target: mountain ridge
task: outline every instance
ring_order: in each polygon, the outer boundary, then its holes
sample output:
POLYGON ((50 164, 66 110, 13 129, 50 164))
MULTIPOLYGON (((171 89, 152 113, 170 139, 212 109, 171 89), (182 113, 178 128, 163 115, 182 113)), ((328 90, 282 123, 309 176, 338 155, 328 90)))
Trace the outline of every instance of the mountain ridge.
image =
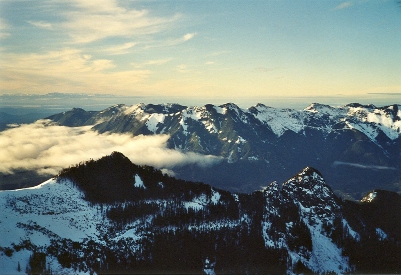
MULTIPOLYGON (((325 176, 327 180, 334 189, 358 198, 370 189, 378 187, 394 191, 401 191, 401 106, 396 104, 382 107, 353 103, 340 107, 336 107, 315 103, 300 111, 289 109, 278 109, 258 104, 247 109, 243 109, 232 103, 216 106, 209 104, 200 107, 196 106, 189 107, 176 104, 140 104, 129 106, 123 104, 115 105, 99 112, 84 115, 76 120, 76 125, 92 125, 92 129, 99 132, 128 133, 135 135, 147 135, 166 134, 170 136, 168 143, 169 148, 189 152, 214 155, 225 158, 223 162, 211 168, 210 174, 197 167, 176 168, 174 172, 179 178, 205 182, 227 189, 249 192, 259 188, 260 179, 267 183, 275 180, 282 181, 286 179, 286 171, 299 170, 308 165, 318 168, 325 176), (230 182, 231 186, 227 186, 223 182, 230 182), (382 182, 382 186, 377 186, 377 182, 382 182)), ((64 114, 48 117, 54 121, 65 126, 64 120, 78 112, 73 110, 64 114)))

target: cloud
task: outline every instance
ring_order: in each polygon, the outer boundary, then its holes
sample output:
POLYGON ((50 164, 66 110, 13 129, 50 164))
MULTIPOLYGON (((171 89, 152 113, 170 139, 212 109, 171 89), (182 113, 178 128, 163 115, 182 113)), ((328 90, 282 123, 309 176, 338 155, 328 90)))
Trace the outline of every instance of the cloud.
POLYGON ((185 73, 189 72, 188 66, 185 64, 179 64, 177 67, 177 71, 181 73, 185 73))
POLYGON ((133 62, 129 64, 137 68, 141 68, 147 66, 159 66, 167 63, 173 60, 173 58, 166 58, 162 59, 148 60, 141 63, 137 63, 133 62))
POLYGON ((129 53, 129 49, 130 49, 137 45, 137 43, 135 42, 128 42, 123 44, 110 47, 103 50, 105 52, 110 55, 119 55, 129 53))
POLYGON ((197 34, 198 33, 188 33, 176 39, 168 39, 163 41, 159 41, 156 43, 154 43, 145 47, 146 49, 164 47, 169 47, 179 45, 184 43, 194 38, 197 34))
POLYGON ((382 170, 397 170, 397 168, 393 167, 383 166, 371 165, 367 165, 356 163, 345 162, 339 161, 334 161, 333 166, 335 167, 341 165, 349 166, 364 169, 382 170))
POLYGON ((172 46, 180 44, 188 41, 194 38, 197 34, 195 33, 188 33, 184 35, 178 39, 174 40, 171 41, 167 43, 170 46, 172 46))
POLYGON ((27 124, 0 132, 0 172, 5 173, 11 173, 17 169, 35 170, 40 174, 57 174, 61 169, 89 159, 96 159, 115 151, 122 152, 135 163, 141 165, 150 165, 157 168, 170 170, 174 168, 188 164, 195 164, 205 168, 220 161, 220 158, 213 156, 207 156, 194 153, 186 153, 166 148, 166 143, 169 137, 168 135, 141 136, 133 136, 129 134, 100 134, 90 129, 91 126, 79 127, 72 127, 58 126, 48 120, 41 120, 31 124, 27 124))
POLYGON ((9 37, 10 35, 9 31, 8 31, 10 27, 6 21, 4 19, 0 18, 0 39, 3 39, 9 37))
POLYGON ((352 3, 348 1, 349 2, 344 2, 334 8, 334 10, 340 10, 348 8, 352 6, 352 3))
POLYGON ((185 34, 182 38, 182 40, 185 41, 183 42, 188 41, 195 37, 196 33, 189 33, 185 34))
POLYGON ((116 0, 103 0, 99 1, 87 0, 76 0, 70 2, 73 10, 64 11, 64 18, 67 20, 61 24, 61 27, 66 30, 73 43, 88 43, 111 37, 130 37, 158 33, 165 29, 172 23, 179 19, 180 15, 176 14, 169 17, 160 17, 150 15, 149 11, 145 9, 140 10, 124 8, 118 5, 116 0))
POLYGON ((53 28, 52 24, 47 22, 41 21, 26 21, 30 24, 36 27, 44 29, 49 29, 49 30, 53 28))
POLYGON ((4 91, 9 91, 34 93, 55 92, 68 92, 72 91, 79 92, 85 92, 89 91, 103 93, 106 91, 110 93, 119 92, 126 92, 140 82, 148 78, 151 72, 148 70, 129 70, 121 71, 115 70, 116 66, 112 60, 106 59, 96 59, 80 50, 76 49, 68 48, 57 51, 53 51, 41 54, 2 54, 2 60, 4 65, 0 69, 0 85, 4 91))

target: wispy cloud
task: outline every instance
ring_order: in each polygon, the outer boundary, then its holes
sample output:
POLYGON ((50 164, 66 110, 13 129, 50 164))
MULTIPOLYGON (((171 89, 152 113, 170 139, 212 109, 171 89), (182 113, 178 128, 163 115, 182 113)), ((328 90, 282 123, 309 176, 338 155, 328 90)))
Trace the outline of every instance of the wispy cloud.
POLYGON ((158 43, 148 47, 146 48, 162 47, 169 46, 173 46, 181 44, 193 39, 197 34, 198 33, 188 33, 184 35, 183 36, 176 39, 171 39, 163 41, 159 41, 158 43))
POLYGON ((101 51, 105 52, 110 55, 119 55, 129 53, 129 50, 138 44, 135 42, 128 42, 123 44, 110 47, 106 48, 101 51))
POLYGON ((188 66, 185 64, 181 64, 177 66, 177 71, 181 73, 185 73, 189 72, 188 66))
POLYGON ((0 39, 2 39, 10 36, 9 29, 9 25, 4 19, 0 18, 0 39))
POLYGON ((53 28, 52 24, 48 22, 42 21, 26 21, 30 24, 36 27, 44 29, 48 29, 49 30, 53 28))
POLYGON ((184 41, 188 41, 190 40, 196 36, 196 33, 189 33, 185 34, 182 38, 183 41, 186 42, 184 41))
POLYGON ((340 10, 348 8, 352 6, 352 3, 349 1, 345 2, 344 2, 335 7, 334 10, 340 10))
POLYGON ((0 172, 5 173, 11 173, 16 169, 23 169, 34 170, 41 174, 55 174, 61 169, 91 158, 96 159, 109 154, 113 151, 118 151, 123 153, 135 163, 142 165, 146 164, 159 168, 171 169, 188 164, 193 164, 205 167, 219 162, 220 158, 213 156, 208 156, 192 153, 184 153, 166 148, 166 144, 169 136, 165 135, 145 136, 134 136, 127 134, 100 134, 90 130, 90 126, 82 127, 68 127, 55 125, 46 120, 42 120, 35 123, 25 125, 0 132, 0 172))
POLYGON ((102 93, 106 91, 111 92, 126 91, 131 87, 147 78, 150 74, 150 70, 135 70, 115 71, 116 66, 112 60, 106 59, 96 59, 80 50, 72 48, 40 54, 5 54, 1 57, 4 63, 0 70, 0 85, 3 90, 10 91, 41 93, 46 92, 64 92, 75 91, 84 92, 89 90, 102 93))
POLYGON ((134 63, 136 62, 130 63, 130 65, 135 67, 136 68, 142 68, 146 66, 159 66, 167 63, 173 60, 173 58, 166 58, 162 59, 149 60, 139 63, 134 63))
POLYGON ((383 166, 373 165, 369 165, 357 163, 344 162, 340 161, 335 161, 333 164, 333 166, 340 166, 338 165, 349 166, 364 169, 382 170, 397 170, 397 168, 393 167, 383 166))
POLYGON ((67 11, 63 14, 66 21, 61 24, 61 27, 66 30, 68 34, 71 38, 73 43, 88 43, 111 37, 122 37, 129 38, 142 35, 158 33, 167 28, 169 24, 175 22, 180 18, 180 14, 175 14, 169 17, 152 16, 149 11, 144 9, 140 10, 123 8, 118 5, 117 1, 109 0, 95 1, 89 0, 76 0, 71 2, 74 9, 73 11, 67 11))

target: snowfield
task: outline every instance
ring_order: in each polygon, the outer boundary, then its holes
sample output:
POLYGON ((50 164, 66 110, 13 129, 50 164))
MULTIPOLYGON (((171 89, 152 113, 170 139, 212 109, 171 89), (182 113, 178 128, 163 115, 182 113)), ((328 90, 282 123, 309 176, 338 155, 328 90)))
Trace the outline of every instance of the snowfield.
MULTIPOLYGON (((35 187, 9 191, 0 191, 0 207, 2 210, 0 214, 0 230, 1 234, 0 243, 0 247, 11 247, 25 240, 29 240, 34 245, 38 247, 43 247, 49 245, 51 239, 65 238, 75 241, 81 241, 85 238, 90 238, 98 241, 98 228, 104 225, 105 221, 101 219, 101 214, 98 208, 91 205, 83 199, 83 194, 69 181, 58 182, 53 178, 35 187)), ((20 262, 23 273, 25 273, 25 266, 32 252, 23 249, 9 257, 1 253, 0 267, 2 274, 16 274, 18 262, 20 262)), ((61 271, 56 259, 49 259, 52 264, 52 270, 57 271, 61 271)), ((64 272, 68 274, 68 270, 64 272)))

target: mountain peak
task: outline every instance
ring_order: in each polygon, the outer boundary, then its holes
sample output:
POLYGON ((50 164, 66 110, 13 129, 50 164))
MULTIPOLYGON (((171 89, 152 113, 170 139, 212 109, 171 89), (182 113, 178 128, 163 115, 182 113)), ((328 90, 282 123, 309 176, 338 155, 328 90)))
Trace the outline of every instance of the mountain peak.
POLYGON ((358 103, 351 103, 349 104, 348 104, 344 107, 359 108, 365 108, 372 109, 376 108, 376 106, 372 104, 365 105, 358 103))
MULTIPOLYGON (((349 264, 347 259, 342 255, 342 251, 337 246, 330 238, 330 233, 326 232, 325 226, 332 225, 341 212, 341 208, 336 197, 324 180, 319 171, 311 167, 306 167, 292 178, 287 181, 282 185, 281 189, 277 188, 277 184, 273 184, 265 191, 266 205, 263 227, 266 246, 277 247, 284 247, 291 251, 289 254, 290 262, 295 263, 299 262, 312 271, 318 273, 324 273, 329 270, 338 273, 343 273, 349 269, 349 264), (321 255, 323 260, 316 261, 315 255, 321 255), (300 240, 300 242, 295 244, 292 240, 300 240)), ((295 265, 291 268, 296 269, 295 265)))
POLYGON ((280 186, 279 184, 273 183, 264 189, 267 196, 278 197, 284 198, 284 200, 293 202, 297 201, 304 205, 314 204, 318 201, 325 201, 329 200, 334 203, 336 197, 335 196, 331 189, 326 183, 321 173, 316 169, 312 167, 306 167, 293 177, 289 179, 280 186))
POLYGON ((222 105, 219 107, 230 109, 234 109, 236 110, 240 108, 234 103, 226 103, 222 105))
POLYGON ((313 176, 314 173, 318 174, 319 176, 323 178, 322 174, 316 169, 312 167, 308 166, 306 167, 300 172, 297 174, 300 175, 313 176))
POLYGON ((114 153, 96 160, 90 160, 62 170, 58 175, 58 179, 66 179, 70 180, 78 186, 80 190, 84 192, 86 199, 95 202, 104 202, 124 199, 129 196, 132 189, 135 165, 125 156, 119 152, 112 152, 114 153))
POLYGON ((323 209, 329 204, 331 209, 337 209, 337 198, 330 187, 325 181, 321 173, 317 169, 310 167, 306 167, 301 171, 293 177, 283 183, 280 192, 282 197, 289 202, 299 203, 305 207, 320 207, 323 209))
POLYGON ((314 185, 320 185, 325 186, 328 188, 330 187, 326 184, 322 175, 317 169, 308 166, 303 169, 297 174, 284 183, 283 185, 293 185, 302 186, 303 188, 312 189, 316 189, 314 185))

